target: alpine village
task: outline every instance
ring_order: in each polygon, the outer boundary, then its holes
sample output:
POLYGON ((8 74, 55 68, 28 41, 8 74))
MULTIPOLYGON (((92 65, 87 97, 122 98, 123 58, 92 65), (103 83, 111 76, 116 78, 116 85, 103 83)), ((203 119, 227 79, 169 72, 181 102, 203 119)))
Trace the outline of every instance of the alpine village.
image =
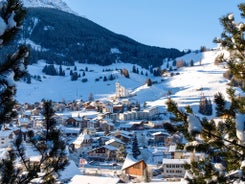
MULTIPOLYGON (((0 117, 0 184, 99 184, 144 183, 160 184, 169 183, 213 184, 218 183, 245 183, 245 40, 244 36, 245 24, 237 21, 231 12, 219 19, 223 29, 219 38, 213 39, 218 47, 210 48, 203 46, 196 50, 184 50, 161 48, 142 44, 126 36, 117 34, 75 13, 61 0, 0 0, 0 7, 0 117)), ((237 6, 243 19, 245 15, 245 4, 238 4, 237 6)))

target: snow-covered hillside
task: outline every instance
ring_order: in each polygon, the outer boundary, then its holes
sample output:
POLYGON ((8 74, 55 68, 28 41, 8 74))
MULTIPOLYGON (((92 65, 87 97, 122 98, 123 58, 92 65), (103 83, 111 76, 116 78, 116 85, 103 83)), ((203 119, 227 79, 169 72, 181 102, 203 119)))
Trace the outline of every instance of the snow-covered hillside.
POLYGON ((76 14, 73 10, 70 9, 66 3, 61 0, 21 0, 23 4, 24 7, 38 7, 53 8, 64 11, 69 13, 76 14))
MULTIPOLYGON (((171 77, 154 77, 148 73, 148 76, 134 73, 130 73, 130 78, 126 78, 119 73, 121 72, 114 70, 117 69, 127 68, 131 72, 134 65, 130 64, 120 63, 104 67, 96 65, 76 64, 77 70, 80 74, 87 67, 89 71, 85 72, 85 76, 80 78, 76 81, 71 81, 70 70, 74 70, 74 66, 70 67, 63 67, 66 76, 65 77, 45 75, 42 70, 45 65, 45 62, 41 61, 37 64, 30 65, 28 69, 31 75, 40 75, 42 82, 32 79, 31 85, 21 81, 17 83, 17 100, 22 103, 39 101, 43 99, 51 99, 55 101, 63 101, 61 100, 71 101, 77 99, 87 100, 91 92, 94 95, 95 99, 104 99, 109 97, 115 95, 115 84, 117 81, 135 95, 133 98, 138 100, 142 104, 146 101, 148 105, 155 106, 163 106, 167 98, 168 92, 171 92, 171 98, 175 100, 181 106, 191 105, 194 109, 197 109, 201 95, 204 95, 212 100, 214 95, 218 92, 225 94, 227 80, 222 77, 226 69, 224 67, 215 65, 214 60, 219 51, 208 51, 210 52, 196 53, 192 53, 176 59, 179 60, 183 59, 187 62, 194 59, 194 66, 181 68, 173 72, 175 75, 171 77), (144 84, 147 78, 158 83, 149 87, 144 84), (104 81, 103 79, 106 75, 107 79, 112 73, 117 79, 110 81, 111 80, 104 81), (87 82, 82 82, 83 77, 87 79, 87 82)), ((145 74, 147 71, 138 66, 140 72, 145 74)), ((59 66, 56 67, 58 71, 59 66)))

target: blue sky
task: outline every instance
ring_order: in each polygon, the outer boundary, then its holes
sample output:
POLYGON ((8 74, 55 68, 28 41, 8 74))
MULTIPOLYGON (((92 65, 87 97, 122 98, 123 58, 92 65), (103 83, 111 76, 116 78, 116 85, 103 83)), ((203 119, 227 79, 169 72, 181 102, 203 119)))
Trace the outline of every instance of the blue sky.
POLYGON ((214 37, 219 37, 223 29, 220 23, 219 18, 229 13, 234 13, 236 19, 240 19, 240 12, 237 7, 238 4, 245 1, 239 0, 102 0, 64 0, 72 10, 102 26, 116 33, 125 35, 139 42, 149 45, 170 48, 176 48, 181 50, 186 49, 199 49, 202 45, 211 48, 216 46, 213 42, 214 37))

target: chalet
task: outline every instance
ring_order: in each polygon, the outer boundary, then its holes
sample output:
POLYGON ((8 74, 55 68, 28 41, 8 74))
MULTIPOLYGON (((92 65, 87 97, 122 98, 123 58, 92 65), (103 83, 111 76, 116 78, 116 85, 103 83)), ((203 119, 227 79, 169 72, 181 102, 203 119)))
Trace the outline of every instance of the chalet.
POLYGON ((162 121, 148 121, 146 125, 147 127, 152 128, 158 129, 159 128, 163 128, 163 126, 164 122, 162 121))
POLYGON ((125 123, 126 124, 121 123, 119 126, 120 132, 121 130, 126 131, 131 131, 133 126, 133 124, 125 123))
POLYGON ((143 130, 144 128, 144 122, 142 121, 136 121, 128 123, 132 125, 131 130, 143 130))
POLYGON ((124 124, 120 124, 119 129, 120 127, 120 130, 130 131, 133 130, 143 130, 144 128, 144 122, 142 121, 132 121, 124 124))
POLYGON ((33 128, 39 128, 43 126, 44 122, 44 118, 40 116, 36 116, 38 117, 32 117, 33 124, 33 128))
POLYGON ((95 106, 90 104, 91 105, 86 106, 84 109, 88 111, 95 111, 96 109, 96 107, 95 106))
POLYGON ((125 160, 121 170, 122 170, 123 173, 132 177, 143 177, 145 174, 146 168, 147 170, 147 165, 143 159, 142 160, 138 160, 134 158, 133 157, 133 156, 128 154, 125 160))
POLYGON ((54 103, 53 108, 55 112, 64 112, 66 106, 65 103, 54 103))
POLYGON ((183 134, 179 132, 176 132, 176 133, 168 137, 165 142, 165 146, 168 146, 172 144, 178 144, 182 142, 183 140, 183 134))
POLYGON ((39 116, 41 113, 41 109, 42 111, 41 107, 37 107, 33 109, 31 113, 32 113, 33 116, 39 116))
POLYGON ((159 131, 160 132, 156 132, 151 135, 153 135, 154 143, 157 145, 162 144, 160 145, 164 145, 165 140, 170 136, 167 132, 163 132, 159 131))
POLYGON ((120 104, 118 105, 113 105, 113 113, 122 113, 124 108, 124 106, 120 104))
POLYGON ((100 127, 104 132, 107 128, 107 130, 112 131, 114 130, 114 124, 109 120, 107 120, 103 119, 105 120, 100 120, 100 127))
POLYGON ((77 127, 77 123, 75 119, 72 117, 71 117, 65 120, 65 126, 72 127, 77 127))
POLYGON ((72 127, 62 127, 62 130, 63 134, 67 136, 68 137, 72 136, 77 137, 79 136, 80 132, 80 128, 72 127))
POLYGON ((127 143, 131 140, 132 136, 127 134, 122 131, 116 131, 114 134, 114 136, 118 139, 119 139, 124 142, 127 143))
POLYGON ((108 145, 104 145, 104 146, 97 148, 94 149, 88 152, 88 158, 91 160, 101 161, 110 160, 116 160, 116 152, 118 149, 118 148, 108 145))
POLYGON ((115 138, 113 138, 105 142, 106 145, 108 145, 118 148, 123 145, 125 145, 125 143, 121 141, 122 140, 115 138))
POLYGON ((85 153, 86 151, 92 149, 92 141, 93 141, 90 135, 88 134, 84 134, 82 132, 72 144, 74 146, 74 150, 77 152, 81 154, 85 153))
POLYGON ((25 118, 30 119, 32 115, 32 109, 30 110, 25 110, 22 115, 22 118, 25 118))
POLYGON ((108 104, 109 105, 104 105, 102 108, 102 112, 105 113, 113 113, 113 106, 108 104))
POLYGON ((88 129, 92 129, 96 130, 100 129, 100 125, 99 121, 95 120, 89 120, 87 123, 87 127, 88 129))
POLYGON ((14 134, 12 130, 0 130, 0 148, 7 148, 12 141, 14 137, 14 134))
POLYGON ((23 127, 28 127, 32 126, 31 122, 29 118, 18 118, 17 122, 18 124, 18 126, 23 127))

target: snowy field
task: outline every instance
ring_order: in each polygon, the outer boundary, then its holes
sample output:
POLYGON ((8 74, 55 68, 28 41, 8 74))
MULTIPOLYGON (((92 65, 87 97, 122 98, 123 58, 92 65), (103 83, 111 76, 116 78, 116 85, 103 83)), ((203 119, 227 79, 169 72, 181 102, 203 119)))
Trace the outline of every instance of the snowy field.
MULTIPOLYGON (((222 66, 218 66, 214 64, 214 59, 219 53, 219 51, 210 51, 202 53, 191 53, 180 58, 175 59, 178 60, 184 59, 187 63, 192 59, 194 62, 194 66, 190 67, 183 67, 172 73, 179 74, 172 77, 155 77, 146 70, 137 65, 139 72, 148 73, 148 76, 132 73, 133 64, 119 63, 104 67, 96 65, 76 64, 77 70, 85 70, 86 66, 89 72, 85 72, 85 76, 80 78, 76 81, 71 81, 70 70, 74 70, 74 66, 69 67, 63 66, 62 67, 66 75, 65 77, 45 75, 42 71, 43 67, 46 65, 44 61, 40 61, 36 64, 28 66, 28 70, 31 75, 41 75, 42 82, 32 79, 31 85, 24 82, 18 82, 16 98, 21 103, 27 102, 32 103, 46 99, 50 99, 54 101, 72 101, 78 99, 87 100, 91 92, 94 96, 95 100, 101 99, 99 100, 107 99, 114 95, 115 95, 115 83, 118 82, 136 96, 132 97, 137 100, 142 104, 146 101, 149 106, 164 106, 166 99, 168 98, 167 94, 170 90, 171 94, 170 97, 176 101, 180 107, 182 106, 191 105, 194 111, 197 109, 201 95, 204 95, 212 100, 214 95, 218 92, 221 92, 225 95, 226 88, 229 87, 225 84, 229 81, 223 78, 223 73, 227 70, 222 66), (126 78, 120 74, 120 72, 115 69, 123 69, 124 67, 130 71, 130 78, 126 78), (158 83, 149 87, 145 85, 146 78, 151 78, 152 81, 156 81, 158 83), (112 81, 102 81, 105 76, 108 78, 112 74, 117 78, 112 81), (82 78, 87 78, 88 82, 81 82, 82 78), (109 69, 113 71, 105 71, 109 69), (99 78, 99 81, 94 81, 99 78)), ((162 70, 166 66, 166 62, 162 67, 162 70)), ((56 67, 58 71, 59 66, 56 67)))

